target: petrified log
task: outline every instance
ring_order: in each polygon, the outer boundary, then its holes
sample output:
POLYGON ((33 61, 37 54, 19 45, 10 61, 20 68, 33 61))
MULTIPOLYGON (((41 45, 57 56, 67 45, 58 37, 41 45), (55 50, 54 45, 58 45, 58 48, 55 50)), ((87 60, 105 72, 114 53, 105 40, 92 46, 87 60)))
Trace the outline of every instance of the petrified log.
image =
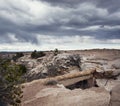
POLYGON ((94 77, 100 79, 104 79, 102 78, 106 79, 109 78, 107 79, 112 78, 114 78, 120 75, 120 69, 112 69, 108 70, 99 72, 95 71, 94 73, 94 77))
POLYGON ((45 84, 46 83, 49 81, 54 80, 55 81, 59 81, 57 82, 69 79, 78 78, 79 76, 79 81, 87 80, 88 79, 92 77, 93 77, 93 73, 97 70, 95 69, 88 69, 90 70, 86 70, 74 73, 70 73, 63 75, 49 78, 43 79, 35 80, 31 82, 25 84, 37 83, 37 82, 45 84))

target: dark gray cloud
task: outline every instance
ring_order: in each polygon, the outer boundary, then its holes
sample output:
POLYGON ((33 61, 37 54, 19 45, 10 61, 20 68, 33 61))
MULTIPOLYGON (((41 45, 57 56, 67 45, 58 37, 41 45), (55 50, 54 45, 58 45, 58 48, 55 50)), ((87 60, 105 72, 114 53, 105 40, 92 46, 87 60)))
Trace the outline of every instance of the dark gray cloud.
POLYGON ((38 36, 41 35, 45 36, 47 35, 59 37, 68 36, 88 36, 93 37, 97 40, 103 40, 120 39, 120 8, 119 3, 120 5, 120 0, 22 0, 18 2, 17 0, 5 0, 7 1, 1 0, 0 3, 0 43, 24 42, 30 42, 36 44, 40 43, 40 40, 38 40, 38 36))
POLYGON ((87 2, 94 4, 99 7, 102 8, 106 8, 111 12, 117 11, 119 8, 120 0, 115 0, 117 1, 113 0, 42 0, 43 2, 47 2, 53 5, 63 6, 67 6, 74 7, 75 5, 75 7, 80 4, 87 2))
POLYGON ((98 1, 97 6, 101 7, 102 8, 107 8, 110 13, 114 12, 119 11, 120 8, 119 3, 120 5, 120 0, 115 0, 117 1, 113 0, 98 0, 99 2, 98 1))

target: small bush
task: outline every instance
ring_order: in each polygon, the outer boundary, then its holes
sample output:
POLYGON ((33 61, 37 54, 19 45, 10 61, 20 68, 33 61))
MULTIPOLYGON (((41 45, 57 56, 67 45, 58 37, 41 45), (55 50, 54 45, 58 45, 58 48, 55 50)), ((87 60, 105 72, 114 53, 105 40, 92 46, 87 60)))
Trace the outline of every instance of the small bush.
POLYGON ((69 56, 69 64, 73 66, 77 66, 81 71, 81 57, 77 54, 75 55, 73 55, 69 56))
POLYGON ((15 61, 21 57, 25 56, 24 55, 23 53, 19 52, 18 51, 15 55, 15 57, 14 55, 12 59, 15 61))
POLYGON ((52 77, 62 74, 60 73, 62 72, 58 71, 59 67, 57 64, 51 64, 47 66, 48 74, 48 76, 52 77))
POLYGON ((57 81, 53 80, 49 80, 49 81, 44 84, 47 85, 56 85, 57 83, 57 81))
POLYGON ((21 52, 17 52, 16 55, 16 57, 20 57, 19 58, 25 55, 21 52))
POLYGON ((56 48, 54 51, 54 55, 56 56, 59 52, 60 51, 56 48))
POLYGON ((46 54, 43 52, 42 51, 38 52, 35 50, 31 53, 31 58, 37 58, 45 56, 46 54))
POLYGON ((18 65, 21 75, 25 74, 27 70, 26 66, 22 64, 20 64, 18 65))

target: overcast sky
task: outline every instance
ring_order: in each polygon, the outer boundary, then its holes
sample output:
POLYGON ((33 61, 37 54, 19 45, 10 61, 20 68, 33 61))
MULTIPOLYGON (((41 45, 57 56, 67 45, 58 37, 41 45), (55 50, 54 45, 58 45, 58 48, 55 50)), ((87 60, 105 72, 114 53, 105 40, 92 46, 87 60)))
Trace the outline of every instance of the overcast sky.
POLYGON ((0 51, 15 51, 20 50, 18 51, 25 50, 51 50, 56 48, 61 49, 67 50, 70 49, 81 49, 104 48, 115 48, 120 49, 120 0, 0 0, 0 51))

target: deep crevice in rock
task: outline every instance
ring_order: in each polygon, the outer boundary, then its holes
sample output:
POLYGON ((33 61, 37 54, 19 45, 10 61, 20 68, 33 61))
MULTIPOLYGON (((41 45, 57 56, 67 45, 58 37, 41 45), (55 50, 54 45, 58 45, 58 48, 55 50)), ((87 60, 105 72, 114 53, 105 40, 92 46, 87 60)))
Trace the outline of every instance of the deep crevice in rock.
POLYGON ((73 90, 77 88, 84 89, 90 88, 93 87, 99 87, 94 81, 93 83, 93 79, 91 84, 91 79, 89 79, 87 80, 79 81, 79 82, 66 86, 64 86, 68 89, 73 90))

